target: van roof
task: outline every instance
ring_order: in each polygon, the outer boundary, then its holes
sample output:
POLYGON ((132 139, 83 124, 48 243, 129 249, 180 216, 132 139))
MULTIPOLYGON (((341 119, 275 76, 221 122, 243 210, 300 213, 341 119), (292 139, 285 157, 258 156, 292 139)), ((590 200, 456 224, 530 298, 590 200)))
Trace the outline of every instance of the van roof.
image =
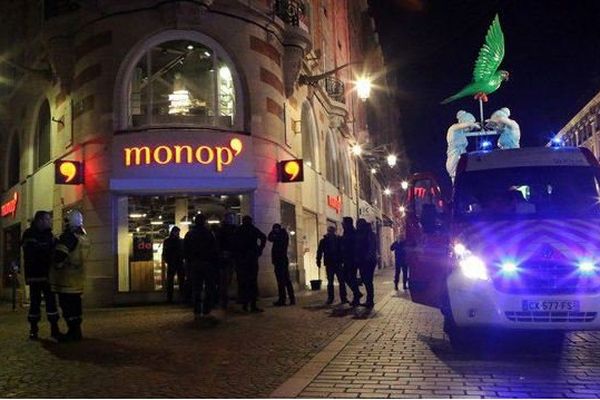
POLYGON ((531 147, 523 148, 502 150, 482 151, 471 152, 464 155, 467 159, 463 170, 468 171, 505 168, 517 167, 540 166, 590 166, 590 163, 581 149, 576 147, 562 147, 558 148, 546 147, 531 147))

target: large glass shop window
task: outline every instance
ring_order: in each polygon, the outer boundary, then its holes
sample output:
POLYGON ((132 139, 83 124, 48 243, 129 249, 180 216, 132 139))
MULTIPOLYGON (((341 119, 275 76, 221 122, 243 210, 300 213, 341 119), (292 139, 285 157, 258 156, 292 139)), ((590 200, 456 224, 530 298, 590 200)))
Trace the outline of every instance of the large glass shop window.
POLYGON ((137 196, 119 197, 118 202, 118 287, 120 292, 148 292, 164 290, 166 279, 166 266, 162 262, 163 241, 167 238, 172 227, 179 226, 182 240, 188 231, 196 214, 201 212, 206 215, 209 228, 216 230, 220 228, 226 212, 235 213, 239 224, 242 213, 246 214, 249 210, 249 195, 237 195, 181 196, 137 196))
POLYGON ((177 124, 226 127, 232 127, 235 111, 235 91, 231 68, 209 48, 199 43, 185 40, 178 40, 163 43, 153 47, 141 57, 134 69, 130 85, 130 125, 135 126, 177 124))

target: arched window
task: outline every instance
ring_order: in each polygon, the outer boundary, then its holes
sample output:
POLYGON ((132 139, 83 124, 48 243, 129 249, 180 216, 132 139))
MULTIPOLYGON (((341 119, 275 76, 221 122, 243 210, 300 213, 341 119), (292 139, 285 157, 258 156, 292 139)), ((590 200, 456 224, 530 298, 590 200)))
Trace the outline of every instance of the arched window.
POLYGON ((226 61, 222 52, 210 45, 193 40, 179 39, 149 44, 142 54, 138 56, 128 82, 129 102, 129 126, 166 125, 180 124, 194 126, 232 127, 235 121, 237 104, 236 87, 232 65, 226 61))
POLYGON ((316 134, 317 130, 311 106, 307 103, 304 103, 302 107, 301 120, 302 148, 302 156, 305 164, 316 170, 317 169, 316 160, 317 160, 315 148, 316 139, 317 135, 316 134))
POLYGON ((36 169, 42 166, 50 160, 51 151, 50 130, 51 126, 50 124, 51 120, 49 103, 46 99, 39 109, 36 128, 35 141, 35 160, 34 164, 36 169))
POLYGON ((20 138, 18 132, 14 132, 12 139, 12 142, 10 146, 10 152, 8 157, 7 174, 7 189, 15 185, 19 182, 20 178, 20 138))
POLYGON ((327 180, 335 186, 339 187, 338 155, 338 151, 333 131, 329 131, 327 135, 326 142, 326 176, 327 180))
POLYGON ((351 177, 350 175, 351 171, 349 161, 348 150, 346 146, 344 140, 340 140, 339 147, 340 183, 341 187, 340 188, 342 191, 352 197, 351 177))

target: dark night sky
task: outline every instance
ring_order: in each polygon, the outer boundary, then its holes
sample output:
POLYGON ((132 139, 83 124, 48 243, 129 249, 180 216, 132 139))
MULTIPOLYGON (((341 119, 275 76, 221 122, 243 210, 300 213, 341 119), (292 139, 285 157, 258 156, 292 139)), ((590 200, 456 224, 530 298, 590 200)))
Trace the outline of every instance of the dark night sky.
POLYGON ((440 174, 445 173, 446 131, 460 108, 479 116, 478 103, 470 97, 445 105, 439 104, 442 99, 458 91, 471 80, 473 65, 494 15, 498 12, 505 39, 506 54, 500 68, 510 71, 510 80, 491 96, 484 112, 486 118, 499 107, 508 106, 511 110, 512 116, 521 126, 521 146, 535 146, 545 144, 552 133, 561 129, 600 89, 600 0, 371 0, 371 4, 387 63, 396 73, 402 118, 401 129, 414 172, 422 170, 432 170, 440 174))

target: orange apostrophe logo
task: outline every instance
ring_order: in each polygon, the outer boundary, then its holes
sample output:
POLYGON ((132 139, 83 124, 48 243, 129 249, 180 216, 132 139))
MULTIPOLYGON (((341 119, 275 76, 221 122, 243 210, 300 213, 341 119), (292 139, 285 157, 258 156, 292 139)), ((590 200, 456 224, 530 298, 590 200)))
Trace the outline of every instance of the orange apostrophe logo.
POLYGON ((232 138, 227 146, 212 146, 202 145, 193 147, 189 145, 159 145, 151 148, 150 146, 126 147, 123 150, 125 167, 155 164, 161 165, 172 164, 189 164, 198 163, 202 165, 206 165, 214 163, 217 171, 222 172, 225 166, 232 164, 233 160, 243 151, 243 142, 238 138, 232 138))
POLYGON ((71 162, 65 162, 60 165, 59 170, 60 174, 64 176, 65 180, 64 179, 65 183, 69 183, 75 178, 77 173, 77 169, 75 165, 71 162))
POLYGON ((285 168, 284 170, 287 175, 288 175, 289 179, 289 180, 294 181, 298 175, 300 171, 300 167, 297 161, 290 161, 285 164, 285 168))
POLYGON ((55 184, 60 184, 77 185, 83 183, 83 163, 78 161, 62 160, 56 160, 55 163, 55 184))
POLYGON ((295 160, 288 160, 280 162, 281 177, 281 182, 298 182, 303 181, 303 164, 301 159, 297 159, 295 160))

